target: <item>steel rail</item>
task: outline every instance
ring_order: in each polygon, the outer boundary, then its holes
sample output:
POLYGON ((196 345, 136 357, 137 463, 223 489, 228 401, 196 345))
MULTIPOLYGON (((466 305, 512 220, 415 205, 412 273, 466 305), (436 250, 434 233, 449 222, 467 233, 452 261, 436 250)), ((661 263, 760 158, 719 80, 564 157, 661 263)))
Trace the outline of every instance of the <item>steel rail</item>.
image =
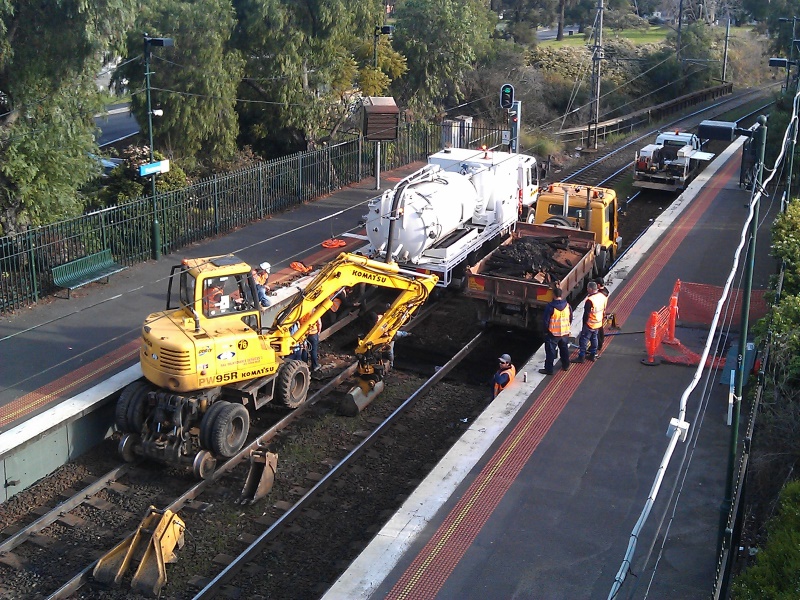
MULTIPOLYGON (((357 370, 358 362, 354 361, 345 368, 341 372, 313 394, 301 405, 272 426, 236 454, 218 467, 210 477, 197 483, 170 504, 167 509, 177 513, 188 502, 196 498, 209 486, 249 457, 250 452, 257 449, 274 438, 277 433, 289 426, 320 400, 349 378, 357 370)), ((74 594, 87 583, 98 561, 96 559, 50 595, 46 600, 63 600, 74 594)), ((44 526, 56 520, 65 513, 64 506, 72 503, 71 510, 82 502, 90 488, 98 485, 98 490, 106 486, 99 483, 108 480, 115 472, 120 471, 118 477, 132 466, 125 464, 111 471, 95 483, 75 495, 68 501, 61 504, 47 515, 57 512, 57 516, 44 526)), ((412 329, 432 313, 437 304, 433 303, 424 307, 414 315, 405 328, 412 329)), ((128 539, 135 533, 131 533, 120 541, 128 539)), ((21 536, 21 531, 13 537, 21 536)), ((25 541, 23 538, 16 546, 25 541)), ((44 519, 43 517, 32 525, 44 519)), ((29 537, 31 530, 25 538, 29 537)))
POLYGON ((87 499, 92 497, 125 474, 131 469, 132 465, 128 464, 123 464, 100 477, 93 483, 78 492, 68 499, 60 503, 50 511, 26 526, 7 539, 0 543, 0 555, 10 552, 23 543, 32 535, 39 532, 79 506, 87 499))
MULTIPOLYGON (((653 133, 665 128, 674 126, 685 120, 715 109, 719 108, 723 105, 731 102, 741 100, 750 95, 754 95, 776 84, 771 84, 762 88, 758 88, 738 96, 725 99, 712 105, 682 116, 670 122, 660 125, 657 129, 651 130, 637 137, 615 149, 575 172, 564 178, 563 181, 569 181, 573 178, 596 166, 605 160, 628 148, 634 144, 653 135, 653 133)), ((754 112, 761 111, 775 102, 770 102, 754 112)), ((754 113, 750 113, 738 120, 746 118, 754 113)))
POLYGON ((486 332, 481 332, 471 340, 466 345, 396 409, 323 477, 301 498, 243 551, 201 590, 194 596, 194 600, 213 597, 232 577, 240 572, 248 562, 258 555, 267 542, 277 535, 281 528, 292 520, 347 467, 367 449, 394 423, 396 419, 415 403, 417 399, 440 381, 474 349, 484 336, 486 332))

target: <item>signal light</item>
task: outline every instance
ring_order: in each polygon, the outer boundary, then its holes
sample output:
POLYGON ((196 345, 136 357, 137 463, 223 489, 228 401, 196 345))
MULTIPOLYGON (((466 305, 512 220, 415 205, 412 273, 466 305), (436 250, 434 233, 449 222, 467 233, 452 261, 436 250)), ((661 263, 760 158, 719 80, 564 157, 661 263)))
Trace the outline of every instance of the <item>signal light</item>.
POLYGON ((503 109, 510 109, 513 107, 514 99, 514 88, 512 84, 506 83, 501 86, 500 91, 500 107, 503 109))

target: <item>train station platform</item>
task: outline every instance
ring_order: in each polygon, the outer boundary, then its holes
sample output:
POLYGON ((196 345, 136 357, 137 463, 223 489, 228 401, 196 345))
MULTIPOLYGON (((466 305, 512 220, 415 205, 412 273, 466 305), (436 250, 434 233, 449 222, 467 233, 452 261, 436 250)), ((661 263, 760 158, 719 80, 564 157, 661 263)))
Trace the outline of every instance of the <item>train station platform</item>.
MULTIPOLYGON (((725 489, 730 433, 726 420, 730 386, 721 383, 721 369, 703 369, 699 384, 687 398, 688 437, 678 444, 666 469, 659 468, 669 444, 667 433, 697 368, 675 364, 645 365, 645 327, 652 313, 668 304, 677 280, 722 287, 729 275, 747 216, 750 193, 738 187, 741 139, 707 168, 615 265, 607 280, 610 312, 615 313, 619 332, 609 332, 598 361, 574 365, 551 376, 539 375, 545 353, 540 349, 526 365, 516 364, 519 376, 479 417, 325 595, 324 600, 387 599, 608 599, 619 574, 625 578, 613 598, 708 598, 714 589, 720 509, 725 489), (638 536, 631 535, 651 496, 656 498, 638 536), (629 567, 620 569, 631 544, 636 544, 629 567), (659 474, 664 478, 654 495, 659 474)), ((769 256, 769 228, 779 207, 762 204, 753 289, 765 289, 775 268, 769 256)), ((675 336, 700 353, 709 331, 679 327, 675 336)), ((576 311, 572 334, 580 330, 581 311, 576 311)), ((736 283, 746 262, 742 251, 736 283)), ((739 313, 729 319, 738 330, 739 313)))

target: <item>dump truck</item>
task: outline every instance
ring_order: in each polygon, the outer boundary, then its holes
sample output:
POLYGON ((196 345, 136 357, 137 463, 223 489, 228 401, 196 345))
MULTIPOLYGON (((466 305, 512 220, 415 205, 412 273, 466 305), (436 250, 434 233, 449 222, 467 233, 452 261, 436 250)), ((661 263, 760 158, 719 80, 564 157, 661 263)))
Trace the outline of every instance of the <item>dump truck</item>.
POLYGON ((634 163, 634 187, 666 191, 677 191, 685 189, 688 184, 702 169, 705 163, 713 158, 715 154, 703 151, 703 143, 697 135, 687 132, 660 132, 654 142, 645 146, 636 152, 634 163))
POLYGON ((472 264, 495 247, 510 233, 517 221, 532 213, 539 194, 539 170, 533 156, 481 149, 451 148, 429 155, 428 164, 370 202, 365 220, 369 245, 361 251, 367 256, 385 260, 387 256, 406 268, 421 272, 437 274, 440 287, 464 285, 465 265, 472 264))
POLYGON ((397 291, 396 297, 364 339, 359 339, 355 353, 358 363, 355 384, 347 396, 360 410, 382 390, 387 364, 384 358, 395 335, 425 301, 437 283, 436 276, 403 270, 395 263, 378 262, 353 254, 343 253, 322 268, 272 319, 259 306, 256 284, 250 265, 233 255, 186 259, 173 267, 169 280, 166 310, 151 314, 144 320, 139 358, 144 378, 124 388, 116 404, 115 424, 123 434, 118 451, 127 462, 140 456, 165 463, 191 466, 198 477, 205 478, 212 472, 218 458, 230 458, 242 448, 248 436, 251 415, 272 401, 292 409, 304 404, 311 381, 308 363, 292 358, 298 345, 305 341, 309 327, 331 308, 337 295, 344 289, 364 283, 397 291))
POLYGON ((617 232, 616 193, 610 189, 566 183, 554 183, 540 193, 534 224, 518 223, 513 234, 496 249, 467 270, 467 283, 464 293, 477 301, 479 318, 484 322, 542 332, 541 316, 544 306, 553 299, 553 289, 561 287, 566 299, 574 301, 583 294, 589 281, 607 273, 615 257, 621 239, 617 232))

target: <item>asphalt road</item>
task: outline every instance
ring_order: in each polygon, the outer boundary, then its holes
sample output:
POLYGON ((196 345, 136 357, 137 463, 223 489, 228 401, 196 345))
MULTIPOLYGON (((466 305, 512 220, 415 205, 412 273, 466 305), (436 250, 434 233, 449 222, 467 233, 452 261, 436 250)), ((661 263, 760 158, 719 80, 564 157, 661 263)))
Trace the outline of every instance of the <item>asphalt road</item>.
POLYGON ((140 130, 139 125, 131 113, 129 104, 120 104, 107 107, 108 113, 105 115, 95 117, 95 122, 101 133, 98 140, 99 147, 104 147, 137 134, 140 130))

